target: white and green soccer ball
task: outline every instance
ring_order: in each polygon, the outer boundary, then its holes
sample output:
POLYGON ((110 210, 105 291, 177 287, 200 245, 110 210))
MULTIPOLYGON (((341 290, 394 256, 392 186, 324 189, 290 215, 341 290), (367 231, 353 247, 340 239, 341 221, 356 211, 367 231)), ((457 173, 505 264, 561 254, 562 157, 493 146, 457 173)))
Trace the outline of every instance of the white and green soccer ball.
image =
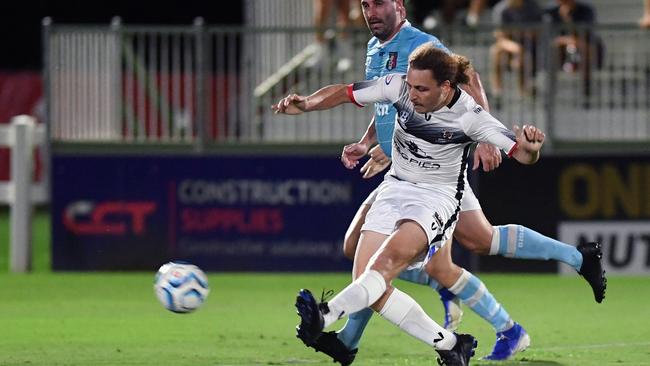
POLYGON ((167 309, 176 313, 186 313, 191 312, 199 308, 206 300, 210 291, 207 277, 203 271, 198 267, 191 264, 179 262, 170 262, 161 266, 155 277, 154 284, 154 290, 157 297, 161 304, 167 309))

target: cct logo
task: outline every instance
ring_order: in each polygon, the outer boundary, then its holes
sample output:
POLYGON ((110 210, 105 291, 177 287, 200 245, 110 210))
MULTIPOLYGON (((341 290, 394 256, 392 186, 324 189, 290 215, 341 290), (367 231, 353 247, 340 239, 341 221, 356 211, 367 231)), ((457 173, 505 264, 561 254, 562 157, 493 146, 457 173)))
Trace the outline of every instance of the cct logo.
POLYGON ((98 203, 87 201, 76 201, 71 203, 66 207, 64 212, 63 223, 66 228, 73 233, 79 235, 125 235, 130 228, 132 233, 136 235, 143 235, 146 231, 146 217, 152 214, 156 208, 156 203, 149 201, 136 201, 132 202, 118 201, 110 201, 98 203))

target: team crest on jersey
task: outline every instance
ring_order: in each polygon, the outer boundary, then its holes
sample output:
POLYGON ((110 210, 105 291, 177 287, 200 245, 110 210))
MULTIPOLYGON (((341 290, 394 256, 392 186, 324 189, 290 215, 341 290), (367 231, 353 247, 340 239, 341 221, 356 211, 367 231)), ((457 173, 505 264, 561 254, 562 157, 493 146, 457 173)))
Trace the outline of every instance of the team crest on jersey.
POLYGON ((392 70, 396 68, 397 67, 398 53, 399 52, 389 52, 388 61, 387 59, 386 68, 388 70, 392 70))
MULTIPOLYGON (((399 115, 399 119, 401 123, 405 123, 409 116, 409 112, 405 110, 402 110, 399 115)), ((406 129, 405 127, 404 125, 404 129, 406 129)))

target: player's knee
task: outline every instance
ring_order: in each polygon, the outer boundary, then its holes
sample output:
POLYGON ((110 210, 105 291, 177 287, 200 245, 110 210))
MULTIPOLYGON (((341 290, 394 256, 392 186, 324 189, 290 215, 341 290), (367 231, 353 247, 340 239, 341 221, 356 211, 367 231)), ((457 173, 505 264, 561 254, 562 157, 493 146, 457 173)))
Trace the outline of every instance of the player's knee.
POLYGON ((438 264, 432 261, 430 261, 426 264, 425 269, 426 273, 432 278, 437 281, 448 270, 448 267, 443 265, 438 264))

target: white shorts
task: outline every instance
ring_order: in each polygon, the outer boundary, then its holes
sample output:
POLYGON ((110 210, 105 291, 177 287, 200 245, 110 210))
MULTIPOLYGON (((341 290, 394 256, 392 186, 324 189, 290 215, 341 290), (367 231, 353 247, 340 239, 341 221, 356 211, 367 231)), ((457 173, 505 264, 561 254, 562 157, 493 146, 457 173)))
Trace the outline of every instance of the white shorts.
POLYGON ((480 210, 481 208, 480 202, 479 202, 467 180, 465 176, 465 188, 462 200, 461 201, 461 212, 468 211, 476 210, 480 210))
MULTIPOLYGON (((481 206, 479 201, 475 195, 471 187, 468 182, 465 176, 465 188, 462 200, 461 201, 461 212, 468 211, 476 210, 480 210, 481 206)), ((372 205, 376 199, 379 189, 381 185, 372 191, 364 201, 361 205, 372 205)))
POLYGON ((402 220, 412 220, 419 224, 425 232, 430 246, 434 245, 439 248, 451 237, 457 221, 460 209, 458 201, 452 195, 436 189, 398 180, 387 175, 384 180, 376 190, 376 197, 366 216, 366 220, 361 229, 372 231, 387 235, 392 234, 396 228, 396 224, 402 220))

